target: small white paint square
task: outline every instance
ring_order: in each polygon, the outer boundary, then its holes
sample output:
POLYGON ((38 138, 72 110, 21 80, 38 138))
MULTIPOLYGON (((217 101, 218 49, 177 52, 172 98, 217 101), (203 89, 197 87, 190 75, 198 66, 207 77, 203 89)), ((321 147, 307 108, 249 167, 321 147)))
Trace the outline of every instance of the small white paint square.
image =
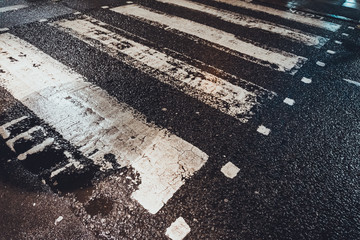
POLYGON ((342 33, 343 36, 348 37, 349 35, 350 34, 344 33, 342 33))
POLYGON ((327 53, 330 54, 335 54, 336 52, 331 50, 327 50, 327 53))
POLYGON ((191 229, 182 217, 180 217, 174 222, 173 222, 169 228, 167 228, 166 232, 166 236, 173 240, 180 240, 184 239, 187 234, 190 233, 191 229))
POLYGON ((291 106, 293 106, 295 102, 294 100, 289 98, 285 98, 283 102, 291 106))
POLYGON ((240 170, 240 169, 231 162, 228 162, 228 163, 224 165, 221 169, 221 172, 227 177, 233 179, 237 175, 240 170))
POLYGON ((335 40, 335 43, 341 45, 343 43, 341 41, 335 40))
POLYGON ((312 79, 304 77, 300 80, 304 83, 309 84, 312 82, 312 79))
POLYGON ((262 133, 260 134, 266 135, 266 136, 270 134, 271 130, 270 129, 265 127, 266 126, 260 125, 257 130, 257 132, 262 133))
POLYGON ((325 67, 326 64, 324 62, 318 61, 317 60, 316 64, 321 67, 325 67))

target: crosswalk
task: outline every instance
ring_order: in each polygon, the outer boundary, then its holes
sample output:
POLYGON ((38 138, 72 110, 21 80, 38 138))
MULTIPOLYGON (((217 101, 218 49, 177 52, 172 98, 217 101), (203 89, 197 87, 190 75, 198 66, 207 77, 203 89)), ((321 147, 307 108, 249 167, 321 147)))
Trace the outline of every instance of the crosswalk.
MULTIPOLYGON (((79 42, 90 49, 98 51, 123 64, 181 93, 183 97, 194 99, 210 109, 233 119, 241 126, 252 125, 251 119, 264 101, 272 101, 282 98, 291 107, 296 101, 277 93, 276 87, 270 89, 224 69, 221 64, 210 64, 199 56, 204 55, 217 58, 193 48, 193 56, 181 50, 182 38, 201 46, 228 54, 218 58, 239 59, 242 64, 228 62, 239 71, 246 71, 252 66, 272 72, 285 76, 293 76, 312 59, 310 52, 320 50, 342 26, 325 20, 316 19, 243 1, 217 0, 208 5, 202 1, 181 0, 177 1, 159 0, 153 2, 188 9, 239 27, 260 30, 264 39, 260 41, 235 34, 182 16, 159 11, 142 2, 105 7, 84 13, 71 14, 52 20, 45 20, 30 27, 39 28, 44 26, 57 32, 53 40, 60 36, 79 42), (172 37, 176 37, 174 47, 158 45, 157 40, 149 37, 152 33, 139 34, 136 29, 130 32, 112 18, 98 19, 98 11, 122 19, 126 18, 131 23, 140 23, 152 29, 158 29, 172 37), (214 2, 263 13, 324 30, 328 32, 325 37, 301 29, 297 29, 235 11, 213 7, 214 2), (297 54, 294 49, 275 48, 265 43, 268 38, 276 35, 279 40, 294 42, 309 49, 297 54)), ((130 197, 152 214, 157 214, 186 182, 204 168, 211 157, 211 153, 204 150, 196 140, 185 139, 160 124, 147 122, 147 116, 129 104, 120 100, 107 89, 102 88, 88 76, 78 73, 76 67, 70 67, 64 59, 37 44, 15 30, 11 29, 0 34, 0 86, 54 130, 78 152, 63 148, 63 161, 50 164, 33 172, 42 176, 48 184, 61 185, 62 178, 54 179, 66 172, 85 170, 87 165, 101 172, 113 171, 118 167, 133 168, 142 181, 130 197), (116 160, 110 162, 109 157, 116 160), (46 170, 46 175, 40 173, 46 170)), ((48 128, 38 123, 23 130, 14 128, 30 117, 25 115, 0 123, 0 135, 17 160, 25 163, 30 156, 49 150, 54 145, 57 149, 62 148, 53 134, 48 133, 48 128), (19 142, 33 140, 40 134, 42 138, 23 148, 18 148, 19 142)), ((262 125, 254 127, 254 134, 262 133, 264 137, 271 136, 271 130, 262 125)), ((21 4, 0 9, 0 11, 12 11, 26 7, 21 4)), ((179 218, 185 229, 181 239, 191 231, 184 219, 179 218)), ((168 230, 166 235, 175 240, 173 230, 168 230)))

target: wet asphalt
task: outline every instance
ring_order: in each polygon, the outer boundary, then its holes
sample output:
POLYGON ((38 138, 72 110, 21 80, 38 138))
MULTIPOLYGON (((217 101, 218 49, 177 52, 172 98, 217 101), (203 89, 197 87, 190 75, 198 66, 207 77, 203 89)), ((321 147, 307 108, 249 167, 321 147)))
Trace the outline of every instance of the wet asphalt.
MULTIPOLYGON (((285 48, 288 52, 307 57, 309 61, 293 76, 245 60, 220 50, 132 18, 113 13, 100 7, 104 5, 113 6, 124 5, 126 1, 107 0, 103 1, 66 0, 62 1, 17 1, 16 4, 27 3, 31 8, 0 14, 0 27, 10 27, 9 32, 29 42, 47 54, 83 75, 91 82, 101 87, 120 102, 125 102, 146 116, 146 120, 169 130, 208 154, 209 160, 165 205, 155 216, 129 197, 141 180, 130 168, 120 168, 103 174, 97 166, 89 164, 80 172, 67 172, 54 180, 49 178, 51 166, 64 163, 64 150, 71 151, 80 162, 89 162, 81 153, 50 126, 15 99, 4 89, 0 87, 0 125, 23 115, 29 116, 28 120, 14 126, 12 135, 40 125, 56 140, 57 149, 48 149, 25 162, 16 161, 16 157, 6 145, 4 140, 0 139, 0 239, 166 239, 165 230, 181 215, 192 229, 185 239, 360 239, 360 101, 360 86, 343 81, 344 78, 360 83, 360 30, 350 14, 351 21, 325 17, 327 21, 342 24, 341 30, 334 33, 271 16, 218 3, 199 0, 195 1, 284 25, 329 38, 328 42, 320 49, 301 46, 273 35, 255 31, 249 31, 206 15, 199 15, 195 11, 163 4, 148 0, 139 1, 142 5, 230 32, 245 40, 257 39, 258 44, 273 48, 285 48), (130 37, 158 49, 180 52, 185 56, 184 61, 220 76, 210 65, 256 84, 278 94, 272 99, 263 98, 248 123, 244 124, 179 91, 53 27, 37 20, 44 18, 54 21, 58 19, 73 19, 75 11, 80 11, 128 32, 130 37), (235 179, 226 179, 219 169, 230 161, 241 169, 235 179), (260 124, 272 130, 269 136, 260 135, 256 130, 260 124), (282 103, 286 97, 294 99, 296 103, 292 106, 282 103), (311 85, 300 82, 303 77, 312 78, 311 85), (326 63, 325 67, 316 66, 317 60, 326 63), (65 219, 55 225, 55 220, 61 215, 65 219), (334 55, 326 53, 327 49, 335 51, 334 55), (334 40, 343 41, 340 46, 334 40), (349 33, 348 38, 341 33, 349 33)), ((17 142, 16 149, 25 149, 35 142, 17 142)), ((281 9, 286 6, 274 5, 269 0, 266 5, 281 9)), ((41 142, 44 136, 39 136, 32 141, 41 142)))

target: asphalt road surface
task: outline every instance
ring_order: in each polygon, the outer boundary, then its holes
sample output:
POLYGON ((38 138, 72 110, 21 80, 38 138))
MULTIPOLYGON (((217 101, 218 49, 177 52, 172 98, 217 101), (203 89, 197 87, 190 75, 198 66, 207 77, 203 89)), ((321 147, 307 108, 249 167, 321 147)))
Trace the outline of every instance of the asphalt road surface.
POLYGON ((193 0, 143 0, 133 1, 113 0, 93 1, 87 0, 33 1, 0 1, 0 239, 258 239, 360 239, 360 35, 359 8, 356 1, 317 1, 313 5, 307 1, 287 1, 193 0))

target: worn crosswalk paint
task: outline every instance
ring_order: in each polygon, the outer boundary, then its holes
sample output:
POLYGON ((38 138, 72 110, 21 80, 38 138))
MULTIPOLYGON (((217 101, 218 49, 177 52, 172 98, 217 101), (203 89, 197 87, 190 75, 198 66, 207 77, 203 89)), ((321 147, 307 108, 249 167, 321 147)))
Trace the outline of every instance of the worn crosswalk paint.
POLYGON ((341 25, 334 23, 318 19, 312 18, 305 16, 299 15, 289 12, 276 9, 273 8, 260 5, 237 0, 216 0, 214 1, 225 3, 230 5, 264 13, 280 17, 285 19, 315 27, 335 32, 340 29, 341 25))
POLYGON ((240 40, 234 35, 215 28, 211 27, 182 18, 165 14, 166 13, 161 14, 150 10, 144 7, 136 5, 127 5, 110 9, 113 11, 122 14, 142 19, 151 23, 159 25, 165 28, 179 31, 205 40, 211 43, 213 47, 221 46, 226 51, 233 53, 239 53, 245 55, 241 57, 259 64, 264 64, 268 66, 275 66, 275 69, 281 71, 290 71, 300 68, 307 60, 307 58, 299 56, 277 49, 269 50, 244 41, 240 40))
POLYGON ((1 126, 0 127, 0 134, 2 138, 6 140, 6 139, 10 137, 10 131, 7 129, 10 127, 13 125, 14 125, 28 118, 27 116, 23 116, 19 118, 18 118, 6 123, 1 126))
MULTIPOLYGON (((17 99, 61 134, 64 138, 79 149, 83 155, 87 157, 104 170, 112 168, 112 164, 106 160, 105 155, 112 155, 120 166, 131 166, 140 174, 141 182, 138 190, 133 193, 132 197, 151 213, 155 214, 185 182, 189 178, 207 162, 208 155, 196 147, 173 134, 152 124, 146 123, 145 117, 124 103, 120 103, 104 90, 86 81, 84 77, 42 52, 32 45, 9 33, 0 35, 0 66, 2 70, 0 74, 0 85, 6 89, 17 99)), ((51 139, 47 139, 44 144, 49 144, 51 139)))
MULTIPOLYGON (((229 115, 238 119, 242 122, 246 122, 251 114, 251 110, 257 103, 257 95, 242 88, 179 60, 139 43, 133 41, 104 28, 107 24, 96 20, 85 15, 83 19, 69 20, 61 20, 54 23, 53 25, 57 26, 89 44, 97 47, 111 56, 129 64, 130 65, 143 71, 189 95, 229 115)), ((258 94, 262 96, 262 92, 258 91, 258 94)))
POLYGON ((15 11, 20 9, 27 8, 28 6, 24 4, 18 4, 20 5, 16 5, 8 6, 0 8, 0 13, 8 12, 11 11, 15 11))
POLYGON ((322 47, 329 39, 323 37, 317 36, 313 34, 301 32, 301 31, 289 28, 284 26, 280 26, 272 23, 247 16, 239 14, 234 13, 229 11, 219 9, 202 4, 197 3, 186 0, 179 0, 175 1, 169 0, 156 0, 159 2, 167 3, 183 7, 194 10, 200 11, 217 17, 222 20, 246 27, 251 28, 260 29, 269 32, 275 33, 290 39, 304 44, 310 46, 314 46, 318 48, 322 47))

